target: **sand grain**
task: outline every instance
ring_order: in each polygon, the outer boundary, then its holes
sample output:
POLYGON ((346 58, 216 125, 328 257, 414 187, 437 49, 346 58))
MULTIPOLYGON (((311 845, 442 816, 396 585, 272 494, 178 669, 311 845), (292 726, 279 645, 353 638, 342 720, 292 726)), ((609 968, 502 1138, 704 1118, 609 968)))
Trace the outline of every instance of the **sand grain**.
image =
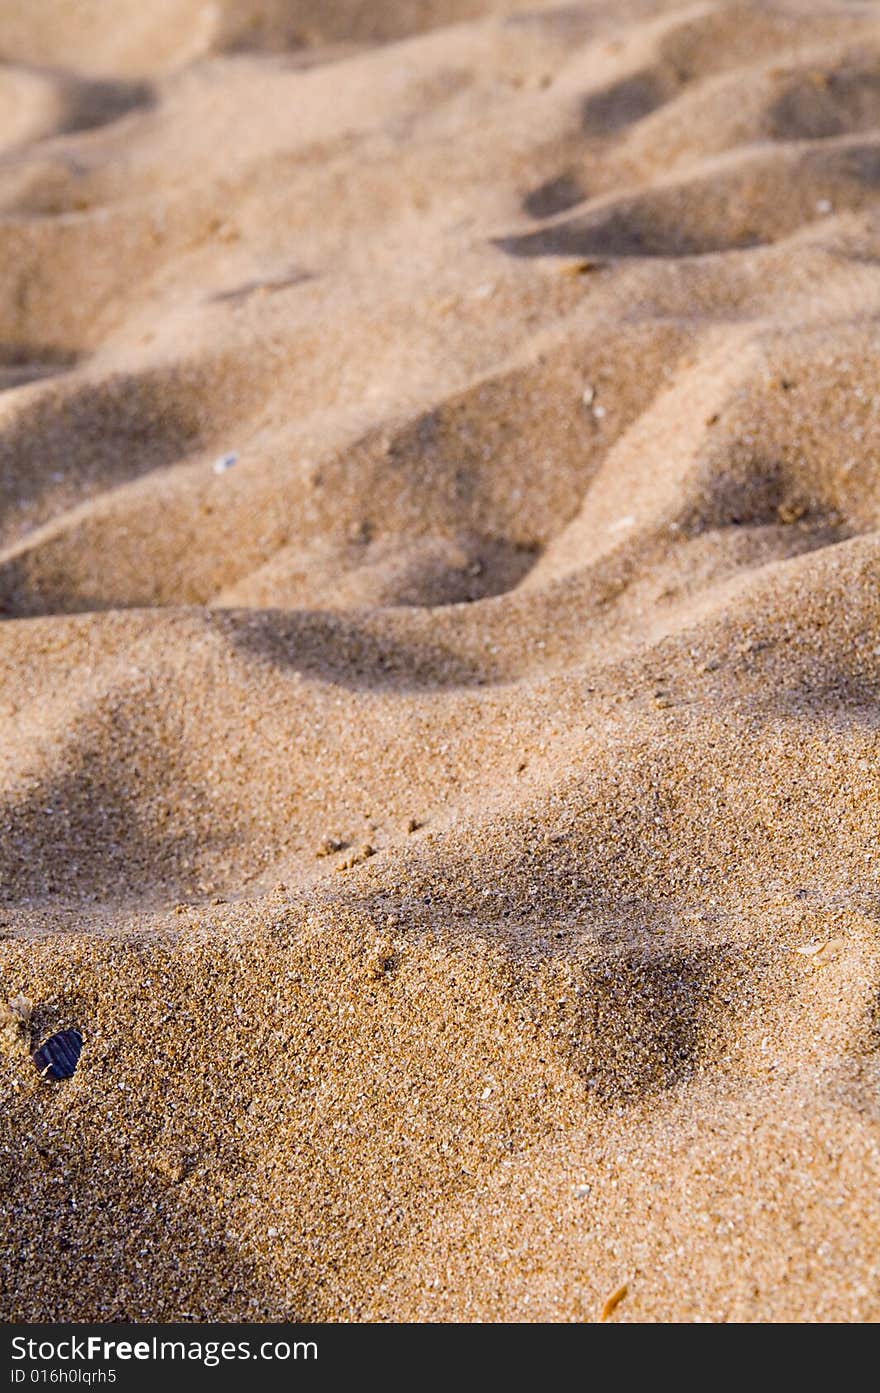
POLYGON ((9 3, 0 3, 0 1121, 0 1311, 5 1320, 871 1321, 880 1318, 880 799, 880 495, 875 471, 880 442, 880 21, 872 7, 843 3, 493 3, 465 0, 117 4, 9 3), (41 1083, 28 1052, 55 1031, 73 1028, 86 1040, 72 1080, 41 1083))

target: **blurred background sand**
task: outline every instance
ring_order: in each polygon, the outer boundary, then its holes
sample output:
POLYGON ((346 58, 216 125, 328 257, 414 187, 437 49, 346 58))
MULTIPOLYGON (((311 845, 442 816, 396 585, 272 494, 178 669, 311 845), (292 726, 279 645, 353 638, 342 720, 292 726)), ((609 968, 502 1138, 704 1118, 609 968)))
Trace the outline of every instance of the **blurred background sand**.
POLYGON ((0 0, 0 1184, 0 1313, 7 1320, 598 1320, 611 1293, 627 1290, 609 1318, 627 1321, 863 1321, 880 1319, 880 801, 878 791, 880 660, 880 11, 865 3, 499 3, 494 0, 113 0, 0 0), (40 1083, 28 1049, 66 1026, 86 1037, 80 1068, 67 1084, 40 1083))

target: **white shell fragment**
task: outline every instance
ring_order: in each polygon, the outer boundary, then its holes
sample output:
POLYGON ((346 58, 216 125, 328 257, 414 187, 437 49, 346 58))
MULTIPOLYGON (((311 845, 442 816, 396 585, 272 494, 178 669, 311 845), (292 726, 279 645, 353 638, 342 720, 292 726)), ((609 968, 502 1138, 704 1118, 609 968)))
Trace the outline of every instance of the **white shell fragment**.
POLYGON ((231 452, 217 458, 213 463, 212 468, 213 472, 217 475, 221 475, 233 467, 237 462, 239 458, 237 453, 231 452))

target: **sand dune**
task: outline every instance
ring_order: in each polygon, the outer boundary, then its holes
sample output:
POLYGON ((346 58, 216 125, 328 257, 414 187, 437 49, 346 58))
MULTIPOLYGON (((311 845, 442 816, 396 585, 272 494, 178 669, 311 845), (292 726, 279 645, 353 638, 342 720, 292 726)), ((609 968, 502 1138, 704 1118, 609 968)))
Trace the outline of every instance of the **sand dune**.
POLYGON ((864 3, 554 3, 477 0, 245 0, 139 5, 0 1, 0 1050, 3 1228, 0 1310, 5 1320, 599 1320, 607 1296, 626 1285, 615 1321, 866 1321, 880 1318, 880 915, 877 697, 880 692, 880 16, 864 3), (83 1031, 83 1059, 69 1083, 41 1083, 28 1049, 66 1026, 83 1031))

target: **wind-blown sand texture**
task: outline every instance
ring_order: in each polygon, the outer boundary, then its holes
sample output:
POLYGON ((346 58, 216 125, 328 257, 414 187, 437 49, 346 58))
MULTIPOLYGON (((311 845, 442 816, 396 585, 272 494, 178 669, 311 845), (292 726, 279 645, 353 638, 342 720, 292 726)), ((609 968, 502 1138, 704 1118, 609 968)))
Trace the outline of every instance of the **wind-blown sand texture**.
POLYGON ((1 1310, 4 1320, 598 1321, 818 1321, 880 1319, 880 739, 880 9, 865 3, 494 3, 490 0, 113 0, 4 0, 0 6, 0 607, 1 1310), (65 1027, 82 1030, 83 1058, 70 1082, 41 1083, 28 1050, 65 1027))

